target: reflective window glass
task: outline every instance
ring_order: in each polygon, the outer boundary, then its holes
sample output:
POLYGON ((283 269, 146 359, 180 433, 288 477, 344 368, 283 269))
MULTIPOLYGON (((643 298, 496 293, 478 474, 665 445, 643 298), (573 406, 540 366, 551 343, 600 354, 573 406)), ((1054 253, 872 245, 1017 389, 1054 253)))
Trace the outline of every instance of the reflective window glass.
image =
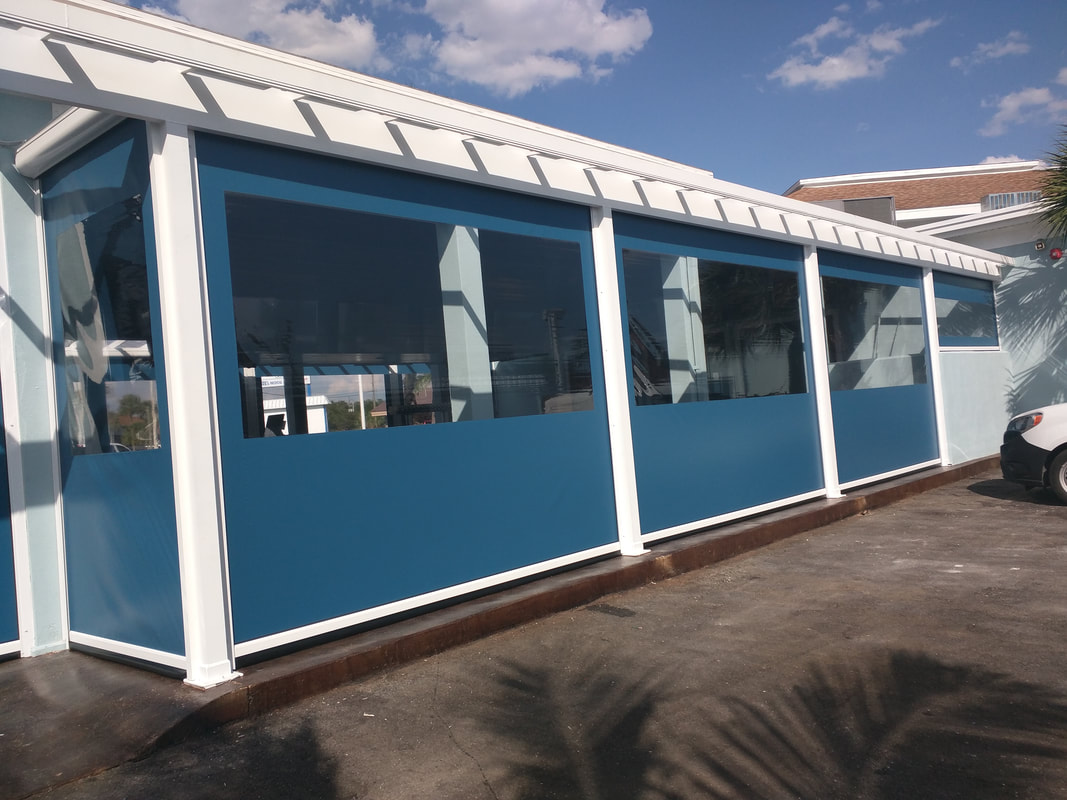
POLYGON ((940 345, 946 347, 995 347, 999 344, 993 285, 990 281, 960 276, 934 273, 934 292, 940 345))
POLYGON ((843 390, 912 385, 926 382, 925 340, 920 291, 917 287, 886 284, 823 276, 822 282, 831 390, 843 390))
POLYGON ((581 410, 593 407, 580 247, 575 243, 232 193, 226 195, 227 228, 245 436, 256 437, 431 424, 581 410))
POLYGON ((806 360, 802 329, 798 274, 792 272, 688 257, 623 249, 622 259, 627 302, 634 395, 637 405, 645 405, 803 393, 807 391, 806 360))
POLYGON ((74 454, 113 453, 160 448, 161 438, 145 235, 144 205, 149 186, 147 152, 143 124, 125 123, 41 178, 48 255, 57 278, 63 341, 62 375, 66 385, 65 427, 74 454))

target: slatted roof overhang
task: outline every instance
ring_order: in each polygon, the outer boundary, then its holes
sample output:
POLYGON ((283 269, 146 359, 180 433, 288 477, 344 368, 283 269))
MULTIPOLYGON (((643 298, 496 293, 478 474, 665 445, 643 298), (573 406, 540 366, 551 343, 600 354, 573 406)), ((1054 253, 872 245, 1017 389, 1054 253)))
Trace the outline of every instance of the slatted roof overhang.
POLYGON ((174 122, 196 129, 227 134, 585 204, 866 255, 996 280, 1007 260, 1000 255, 719 180, 709 172, 212 33, 179 22, 99 0, 0 0, 0 91, 40 97, 82 108, 53 124, 19 148, 15 165, 31 177, 111 123, 112 116, 174 122))

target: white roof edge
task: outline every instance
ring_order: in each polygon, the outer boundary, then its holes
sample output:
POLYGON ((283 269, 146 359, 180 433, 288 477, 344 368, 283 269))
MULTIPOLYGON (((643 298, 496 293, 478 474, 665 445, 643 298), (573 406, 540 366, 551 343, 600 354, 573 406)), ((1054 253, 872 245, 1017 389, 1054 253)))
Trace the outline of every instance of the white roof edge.
POLYGON ((358 103, 360 107, 471 135, 485 135, 483 127, 469 128, 471 117, 494 126, 492 140, 537 149, 546 154, 565 153, 579 147, 590 165, 605 166, 621 159, 633 164, 629 169, 654 174, 679 171, 700 172, 711 178, 712 172, 463 102, 321 62, 203 29, 182 21, 102 0, 0 0, 0 18, 108 47, 133 52, 152 59, 170 60, 254 84, 274 86, 328 102, 358 103), (138 35, 121 38, 114 32, 138 27, 138 35), (329 83, 329 89, 315 89, 315 80, 329 83))
POLYGON ((978 213, 914 227, 911 230, 936 236, 951 233, 980 230, 984 228, 995 227, 1024 220, 1029 217, 1035 218, 1042 213, 1041 202, 1031 202, 997 210, 978 213))
MULTIPOLYGON (((566 161, 584 170, 590 167, 615 172, 618 181, 648 179, 668 184, 667 190, 693 190, 750 206, 750 212, 719 226, 713 221, 647 202, 636 206, 630 201, 575 196, 549 186, 524 186, 522 190, 627 211, 754 233, 767 237, 811 244, 811 237, 762 228, 752 206, 795 215, 811 224, 818 221, 958 254, 977 261, 976 274, 1011 262, 1003 256, 907 229, 716 179, 710 172, 487 110, 198 29, 183 23, 100 0, 0 0, 0 18, 60 39, 103 49, 120 57, 158 60, 257 87, 282 89, 298 98, 316 99, 352 110, 368 109, 393 119, 525 149, 533 154, 566 161)), ((99 93, 91 86, 70 88, 46 82, 47 92, 67 92, 70 103, 96 106, 99 111, 139 116, 131 108, 170 115, 200 130, 236 131, 260 140, 355 157, 353 149, 342 145, 332 150, 310 135, 297 135, 278 127, 267 108, 257 109, 254 121, 234 120, 172 106, 152 95, 149 107, 137 92, 145 92, 132 65, 130 94, 99 93)), ((380 157, 381 162, 444 175, 456 175, 447 165, 413 159, 380 157)), ((958 272, 943 261, 883 254, 883 258, 958 272)), ((467 171, 459 179, 495 186, 493 176, 467 171)), ((823 238, 818 246, 852 249, 823 238)))
POLYGON ((923 207, 912 209, 896 209, 897 220, 910 220, 949 216, 962 216, 977 213, 981 208, 981 203, 969 203, 947 206, 923 207))
POLYGON ((998 174, 1031 171, 1044 169, 1048 166, 1041 160, 1027 160, 973 165, 861 173, 800 179, 793 184, 784 194, 789 194, 801 188, 811 188, 869 183, 965 176, 998 174))

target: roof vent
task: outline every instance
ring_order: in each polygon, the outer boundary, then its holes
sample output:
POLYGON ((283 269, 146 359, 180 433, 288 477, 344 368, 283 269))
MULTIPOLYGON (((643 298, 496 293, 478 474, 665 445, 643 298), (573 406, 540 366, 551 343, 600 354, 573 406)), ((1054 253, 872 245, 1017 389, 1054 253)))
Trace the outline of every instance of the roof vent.
POLYGON ((1038 201, 1041 197, 1040 191, 1025 191, 1021 192, 1014 192, 990 194, 983 198, 981 202, 981 209, 983 212, 1002 209, 1014 206, 1038 201))

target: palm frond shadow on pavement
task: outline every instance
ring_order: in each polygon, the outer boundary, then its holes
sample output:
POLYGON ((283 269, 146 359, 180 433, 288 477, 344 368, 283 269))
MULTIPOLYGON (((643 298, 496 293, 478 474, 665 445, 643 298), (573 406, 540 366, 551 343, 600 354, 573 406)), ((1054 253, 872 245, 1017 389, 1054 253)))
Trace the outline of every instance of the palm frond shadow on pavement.
POLYGON ((682 702, 668 679, 599 658, 575 667, 507 665, 491 703, 482 711, 481 723, 513 756, 495 793, 503 800, 674 798, 714 798, 718 800, 834 800, 897 800, 902 797, 971 800, 1060 796, 1067 773, 1067 698, 1055 691, 976 668, 947 665, 920 653, 880 650, 837 662, 816 663, 795 686, 758 692, 759 700, 704 694, 682 702), (677 725, 656 718, 661 707, 673 706, 677 725))
POLYGON ((645 675, 626 677, 596 661, 588 660, 579 667, 547 668, 508 664, 498 683, 493 702, 483 710, 481 723, 508 746, 507 750, 523 754, 507 765, 504 790, 497 796, 525 800, 553 798, 578 798, 610 800, 640 796, 649 786, 650 767, 659 759, 647 730, 659 697, 658 683, 645 675))
POLYGON ((785 798, 888 800, 905 797, 974 800, 1052 796, 1039 786, 1048 776, 1047 765, 1067 760, 1067 699, 1057 692, 979 669, 945 665, 923 654, 897 651, 875 654, 859 663, 820 664, 812 667, 803 683, 777 694, 758 706, 743 700, 727 700, 727 720, 690 751, 685 772, 689 796, 754 799, 785 798))

